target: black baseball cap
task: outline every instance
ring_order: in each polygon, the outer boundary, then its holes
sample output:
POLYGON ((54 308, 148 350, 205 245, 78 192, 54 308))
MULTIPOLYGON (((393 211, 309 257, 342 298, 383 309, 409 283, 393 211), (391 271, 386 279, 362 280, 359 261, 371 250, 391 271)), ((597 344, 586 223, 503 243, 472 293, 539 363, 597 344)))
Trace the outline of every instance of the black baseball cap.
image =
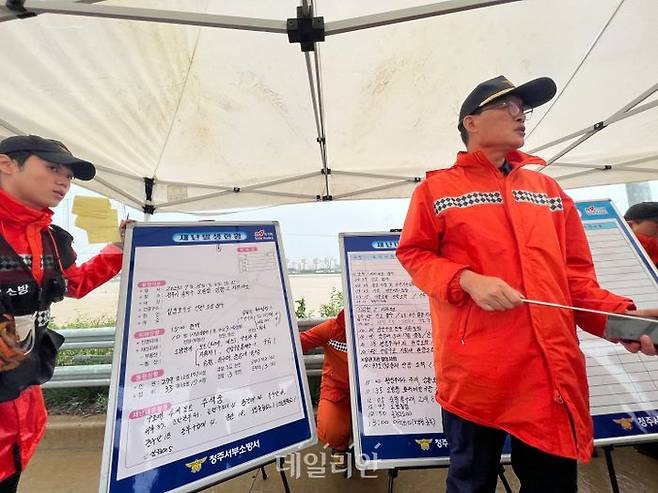
POLYGON ((48 139, 33 135, 27 135, 23 136, 13 136, 0 141, 0 154, 4 154, 23 151, 37 156, 49 162, 64 165, 70 168, 73 172, 75 178, 85 181, 91 180, 95 176, 96 170, 92 163, 75 157, 62 142, 52 139, 48 139))
POLYGON ((538 78, 530 81, 517 87, 505 77, 501 75, 492 79, 480 83, 468 96, 462 104, 459 117, 458 128, 462 128, 463 119, 485 105, 505 96, 516 96, 522 99, 525 108, 535 108, 547 102, 555 96, 557 89, 555 82, 551 78, 545 77, 538 78))
POLYGON ((630 207, 624 215, 624 218, 629 221, 634 220, 653 220, 658 222, 658 202, 643 202, 634 205, 630 207))

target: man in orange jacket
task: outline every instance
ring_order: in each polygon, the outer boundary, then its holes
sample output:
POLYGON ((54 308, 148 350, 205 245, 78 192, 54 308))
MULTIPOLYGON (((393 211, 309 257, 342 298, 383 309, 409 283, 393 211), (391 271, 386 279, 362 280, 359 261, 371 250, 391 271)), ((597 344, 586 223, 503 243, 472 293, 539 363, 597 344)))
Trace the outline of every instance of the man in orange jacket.
MULTIPOLYGON (((658 202, 644 202, 633 205, 624 213, 624 217, 640 243, 653 263, 658 267, 658 202)), ((636 445, 637 450, 642 453, 658 459, 658 442, 636 445)))
POLYGON ((631 206, 624 215, 625 219, 654 264, 658 266, 658 202, 643 202, 631 206))
POLYGON ((58 205, 69 190, 72 179, 91 180, 96 168, 90 163, 75 157, 61 142, 31 135, 11 137, 0 141, 0 493, 16 492, 22 470, 26 467, 45 431, 47 415, 40 385, 52 378, 57 352, 64 338, 48 328, 49 306, 67 296, 79 298, 116 275, 123 264, 121 244, 107 246, 98 256, 77 267, 75 261, 76 255, 71 246, 72 238, 66 231, 50 224, 53 213, 50 208, 58 205))
POLYGON ((304 353, 321 346, 324 348, 324 360, 320 396, 317 415, 317 428, 320 441, 332 448, 334 452, 343 453, 347 451, 351 436, 351 411, 349 390, 348 367, 344 312, 342 309, 334 319, 330 319, 310 329, 300 333, 301 344, 304 353))
MULTIPOLYGON (((521 491, 566 493, 577 490, 576 460, 588 461, 592 453, 593 437, 585 364, 576 333, 576 326, 604 338, 607 316, 526 304, 523 298, 614 312, 625 312, 634 308, 632 301, 599 288, 585 233, 573 202, 551 177, 522 168, 528 164, 546 164, 539 158, 519 152, 525 137, 525 122, 532 109, 549 101, 557 90, 551 78, 540 78, 517 87, 502 76, 480 83, 464 101, 457 124, 468 152, 460 152, 452 168, 430 172, 413 193, 396 255, 416 284, 430 299, 438 400, 443 409, 443 425, 450 449, 450 466, 447 481, 447 492, 495 492, 498 463, 505 438, 511 434, 513 467, 522 484, 521 491)), ((646 335, 641 343, 626 344, 628 350, 656 354, 652 342, 646 335)), ((658 316, 658 310, 636 312, 646 316, 658 316)))

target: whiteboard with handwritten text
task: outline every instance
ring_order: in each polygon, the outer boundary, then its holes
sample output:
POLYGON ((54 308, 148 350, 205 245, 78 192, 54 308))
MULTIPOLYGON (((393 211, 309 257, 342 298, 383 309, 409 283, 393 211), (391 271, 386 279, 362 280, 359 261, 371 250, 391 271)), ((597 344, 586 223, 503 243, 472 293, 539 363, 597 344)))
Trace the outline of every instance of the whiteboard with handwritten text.
MULTIPOLYGON (((581 350, 585 353, 590 394, 590 409, 594 423, 596 445, 635 443, 647 440, 658 440, 658 358, 629 353, 619 345, 615 345, 580 330, 581 350)), ((591 250, 597 276, 601 286, 613 292, 633 299, 638 308, 658 308, 658 272, 630 229, 610 200, 576 202, 591 250)))
MULTIPOLYGON (((340 235, 341 257, 346 308, 346 329, 349 355, 354 443, 358 467, 362 469, 424 466, 446 464, 449 457, 447 442, 442 432, 440 407, 434 399, 435 387, 429 307, 425 295, 414 286, 395 255, 400 233, 345 233, 340 235)), ((658 358, 629 353, 622 347, 578 330, 582 350, 586 357, 592 417, 594 421, 595 445, 634 443, 658 439, 658 358)), ((633 299, 639 308, 658 308, 658 273, 626 224, 609 200, 576 202, 591 249, 598 278, 602 287, 633 299)))
POLYGON ((441 410, 434 397, 436 388, 429 307, 426 295, 413 285, 407 273, 398 262, 395 252, 399 238, 399 233, 340 234, 341 257, 346 308, 346 329, 352 406, 354 446, 357 467, 361 469, 407 467, 447 463, 449 453, 446 439, 442 431, 441 410))
POLYGON ((314 422, 291 297, 277 224, 185 223, 147 223, 134 226, 127 238, 105 442, 100 490, 113 493, 139 491, 190 491, 209 486, 286 454, 313 444, 316 440, 314 422))

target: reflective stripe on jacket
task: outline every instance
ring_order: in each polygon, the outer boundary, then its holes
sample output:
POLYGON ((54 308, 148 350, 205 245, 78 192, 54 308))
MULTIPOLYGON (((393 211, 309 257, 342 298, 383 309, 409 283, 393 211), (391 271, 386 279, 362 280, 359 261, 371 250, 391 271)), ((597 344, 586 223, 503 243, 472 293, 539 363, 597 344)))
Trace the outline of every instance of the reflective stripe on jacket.
POLYGON ((336 402, 349 398, 349 385, 346 336, 345 329, 344 312, 341 310, 337 317, 328 320, 310 329, 300 333, 302 348, 304 353, 321 346, 324 348, 324 359, 321 385, 320 398, 336 402))
MULTIPOLYGON (((24 389, 16 399, 0 403, 0 474, 0 482, 13 474, 19 469, 25 469, 45 431, 47 418, 41 387, 34 385, 24 389)), ((50 222, 53 212, 48 209, 38 211, 27 207, 16 201, 0 188, 0 233, 15 252, 29 262, 35 280, 40 283, 44 277, 43 264, 43 247, 41 243, 42 231, 50 226, 50 222), (36 249, 36 260, 32 259, 36 249)), ((108 245, 100 254, 80 266, 64 263, 63 273, 68 282, 67 296, 78 298, 115 276, 119 272, 122 262, 122 250, 113 245, 108 245)), ((7 275, 8 269, 0 270, 0 286, 7 275)))
POLYGON ((449 411, 482 425, 503 429, 530 445, 552 454, 587 461, 591 456, 593 441, 585 363, 576 333, 576 323, 586 331, 603 337, 606 321, 604 316, 527 304, 504 312, 488 312, 480 309, 459 286, 459 273, 467 268, 479 274, 498 277, 530 299, 622 313, 633 305, 631 301, 602 289, 598 286, 589 248, 576 207, 555 181, 544 174, 521 168, 527 164, 545 164, 541 159, 519 152, 510 153, 506 158, 513 170, 505 177, 481 152, 459 154, 454 167, 429 173, 413 194, 397 252, 398 257, 416 285, 430 296, 438 402, 449 411))

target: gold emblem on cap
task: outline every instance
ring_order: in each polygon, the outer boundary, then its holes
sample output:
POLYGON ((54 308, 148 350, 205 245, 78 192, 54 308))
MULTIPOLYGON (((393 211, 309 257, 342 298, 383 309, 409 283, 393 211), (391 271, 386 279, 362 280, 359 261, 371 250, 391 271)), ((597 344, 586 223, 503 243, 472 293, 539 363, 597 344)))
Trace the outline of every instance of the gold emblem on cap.
POLYGON ((482 106, 499 97, 514 90, 516 88, 514 87, 510 87, 497 92, 490 96, 480 103, 478 107, 482 107, 482 106))

